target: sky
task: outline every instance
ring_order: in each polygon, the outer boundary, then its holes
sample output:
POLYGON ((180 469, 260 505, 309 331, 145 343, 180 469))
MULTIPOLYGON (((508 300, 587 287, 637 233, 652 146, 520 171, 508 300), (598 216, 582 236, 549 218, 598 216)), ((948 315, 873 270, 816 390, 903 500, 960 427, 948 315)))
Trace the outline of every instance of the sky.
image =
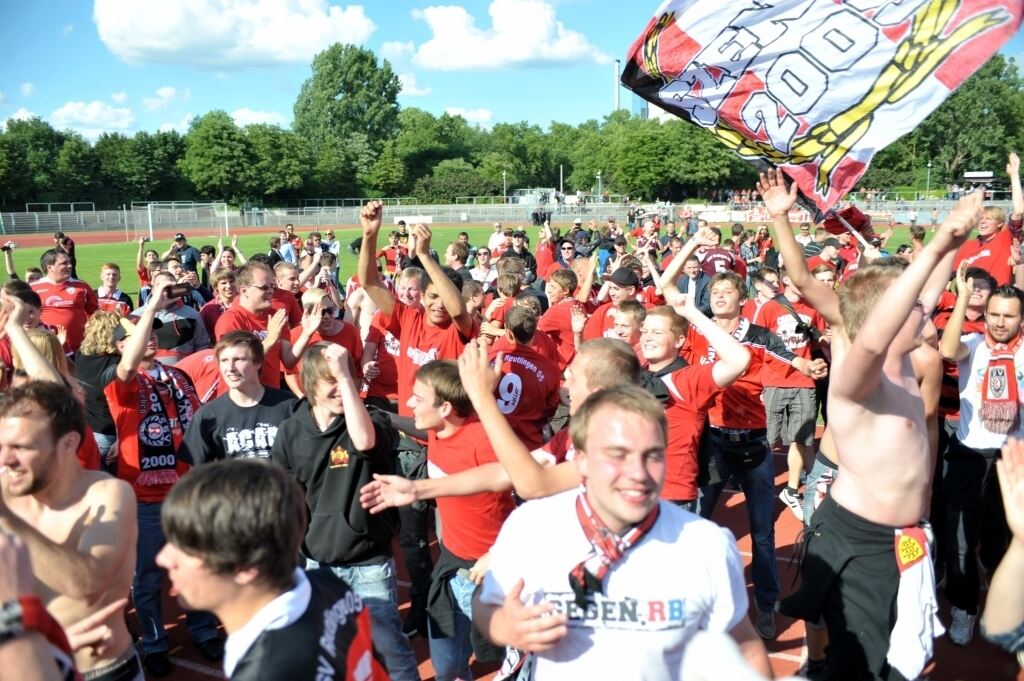
MULTIPOLYGON (((527 121, 545 128, 553 121, 575 124, 604 116, 613 110, 616 86, 615 59, 622 59, 660 3, 636 0, 450 0, 459 4, 435 5, 429 0, 378 0, 361 4, 338 4, 324 0, 40 0, 27 2, 4 1, 0 7, 0 42, 6 49, 0 68, 0 125, 9 118, 41 117, 59 129, 72 129, 93 140, 102 133, 187 129, 190 118, 218 108, 227 111, 239 125, 263 122, 289 127, 295 100, 316 53, 335 42, 356 43, 387 59, 403 82, 399 105, 462 115, 473 124, 527 121)), ((1024 62, 1024 37, 1019 33, 1000 50, 1024 62)), ((633 95, 622 89, 621 107, 630 108, 633 95)))

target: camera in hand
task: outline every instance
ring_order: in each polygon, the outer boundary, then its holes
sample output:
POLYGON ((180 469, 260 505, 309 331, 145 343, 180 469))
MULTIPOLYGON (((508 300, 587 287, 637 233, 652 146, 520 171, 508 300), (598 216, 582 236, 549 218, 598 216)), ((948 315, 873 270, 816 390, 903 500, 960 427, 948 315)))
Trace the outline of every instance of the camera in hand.
POLYGON ((188 283, 179 283, 171 286, 167 289, 167 298, 183 298, 189 295, 192 288, 188 283))

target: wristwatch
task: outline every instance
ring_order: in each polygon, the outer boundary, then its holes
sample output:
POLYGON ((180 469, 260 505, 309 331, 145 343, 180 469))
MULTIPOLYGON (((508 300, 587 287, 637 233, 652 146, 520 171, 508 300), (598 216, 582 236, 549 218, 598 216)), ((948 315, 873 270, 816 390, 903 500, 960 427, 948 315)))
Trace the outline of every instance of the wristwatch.
POLYGON ((17 599, 13 599, 0 604, 0 645, 23 634, 24 632, 23 612, 21 602, 17 599))

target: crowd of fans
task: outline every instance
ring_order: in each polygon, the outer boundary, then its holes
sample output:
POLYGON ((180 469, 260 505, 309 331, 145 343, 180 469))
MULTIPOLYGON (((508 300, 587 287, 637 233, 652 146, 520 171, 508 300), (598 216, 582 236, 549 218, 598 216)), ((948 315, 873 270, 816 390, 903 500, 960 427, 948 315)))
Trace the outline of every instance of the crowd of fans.
POLYGON ((734 199, 760 205, 772 224, 714 227, 695 215, 631 214, 633 226, 579 219, 561 231, 542 219, 531 234, 496 223, 484 242, 473 245, 467 231, 442 247, 423 223, 383 230, 380 202, 361 208, 357 274, 339 281, 341 247, 332 230, 300 236, 291 225, 270 239, 268 252, 244 255, 234 242, 196 248, 180 233, 163 253, 140 238, 134 272, 141 290, 136 298, 121 290, 121 263, 103 264, 97 290, 77 278, 75 243, 63 233, 22 281, 8 242, 0 319, 0 669, 30 669, 35 678, 129 679, 166 676, 173 668, 161 605, 166 573, 198 652, 232 679, 420 679, 410 637, 425 636, 438 680, 469 679, 471 659, 500 665, 499 678, 758 678, 773 674, 763 641, 777 637, 777 612, 806 621, 807 678, 918 678, 945 626, 954 645, 972 642, 986 580, 985 636, 1013 652, 1024 646, 1024 464, 1024 354, 1021 231, 1024 203, 1016 155, 1011 155, 1012 213, 967 194, 941 223, 911 226, 911 242, 887 255, 891 234, 789 224, 797 192, 773 172, 734 199), (779 580, 774 523, 777 502, 806 524, 799 585, 789 593, 779 580), (711 521, 717 500, 729 484, 743 492, 752 542, 752 608, 733 532, 711 521), (395 547, 409 577, 411 608, 400 618, 395 547), (772 448, 780 444, 787 460, 787 484, 776 489, 772 448), (137 622, 138 654, 123 613, 130 593, 137 622), (937 577, 951 610, 939 612, 937 577))

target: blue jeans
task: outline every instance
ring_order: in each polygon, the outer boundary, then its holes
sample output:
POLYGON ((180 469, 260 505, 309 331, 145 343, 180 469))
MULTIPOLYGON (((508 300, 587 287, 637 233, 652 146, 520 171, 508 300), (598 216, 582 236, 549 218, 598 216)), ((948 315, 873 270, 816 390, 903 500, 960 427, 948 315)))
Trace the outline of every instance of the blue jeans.
MULTIPOLYGON (((156 565, 156 556, 166 542, 160 522, 161 503, 151 503, 139 502, 137 511, 138 527, 137 558, 136 570, 132 586, 132 594, 141 632, 142 655, 168 651, 168 637, 163 624, 161 604, 161 590, 164 572, 156 565)), ((217 620, 211 613, 200 611, 186 611, 186 625, 194 642, 200 643, 217 637, 217 620)))
POLYGON ((760 465, 748 470, 731 470, 721 453, 712 435, 712 446, 714 454, 711 464, 718 467, 722 481, 700 488, 699 515, 710 520, 719 496, 726 482, 732 477, 739 483, 745 495, 753 548, 752 572, 755 600, 760 611, 773 611, 780 594, 775 545, 774 522, 775 488, 773 458, 767 440, 763 439, 766 455, 760 465))
POLYGON ((429 641, 430 658, 436 673, 436 681, 453 681, 457 679, 469 681, 473 678, 469 666, 469 659, 473 651, 470 637, 472 628, 471 613, 471 604, 476 585, 466 577, 456 574, 450 578, 449 582, 458 610, 455 614, 455 636, 447 638, 433 638, 432 632, 429 641))
MULTIPOLYGON (((402 632, 402 625, 398 613, 397 583, 394 559, 383 557, 379 563, 354 566, 326 566, 337 576, 346 582, 368 607, 372 624, 372 638, 374 646, 383 658, 389 674, 394 681, 420 681, 417 663, 408 639, 402 632)), ((319 568, 319 563, 307 557, 306 568, 311 569, 319 568)))

